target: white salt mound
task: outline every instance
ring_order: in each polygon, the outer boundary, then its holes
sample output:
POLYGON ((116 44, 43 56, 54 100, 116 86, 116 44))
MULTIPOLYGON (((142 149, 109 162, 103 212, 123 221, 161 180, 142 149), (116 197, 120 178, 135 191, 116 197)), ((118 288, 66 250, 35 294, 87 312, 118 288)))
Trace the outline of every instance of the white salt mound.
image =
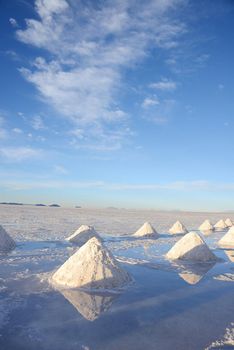
POLYGON ((229 218, 228 217, 225 221, 226 226, 229 227, 233 226, 233 223, 231 219, 229 218))
POLYGON ((223 245, 229 245, 234 246, 234 229, 232 226, 227 233, 219 240, 218 244, 223 245))
POLYGON ((187 234, 178 241, 169 251, 166 255, 167 258, 173 260, 177 259, 188 260, 194 261, 201 262, 213 261, 217 259, 216 257, 209 248, 200 235, 195 232, 192 231, 187 234))
POLYGON ((234 226, 233 226, 229 228, 228 233, 234 233, 234 226))
POLYGON ((102 289, 112 289, 121 287, 128 283, 131 279, 128 273, 124 270, 121 267, 110 251, 106 248, 100 240, 95 237, 93 237, 86 243, 73 255, 56 271, 52 277, 52 281, 59 285, 62 285, 67 288, 73 288, 102 289))
POLYGON ((173 225, 169 230, 170 233, 173 234, 184 234, 188 232, 186 228, 180 221, 176 221, 173 225))
POLYGON ((0 225, 0 251, 5 252, 9 251, 15 248, 15 243, 14 241, 9 235, 4 228, 0 225))
POLYGON ((81 245, 85 244, 87 241, 93 237, 99 238, 101 241, 101 237, 100 237, 92 226, 85 225, 81 225, 72 235, 65 239, 67 240, 67 241, 81 245))
POLYGON ((227 226, 223 219, 222 219, 218 221, 214 226, 216 229, 223 229, 227 228, 227 226))
POLYGON ((148 222, 145 222, 133 235, 133 236, 140 237, 154 237, 152 238, 158 237, 158 234, 154 227, 148 222))
POLYGON ((215 228, 213 226, 209 220, 206 220, 199 226, 199 230, 202 231, 211 231, 215 228))

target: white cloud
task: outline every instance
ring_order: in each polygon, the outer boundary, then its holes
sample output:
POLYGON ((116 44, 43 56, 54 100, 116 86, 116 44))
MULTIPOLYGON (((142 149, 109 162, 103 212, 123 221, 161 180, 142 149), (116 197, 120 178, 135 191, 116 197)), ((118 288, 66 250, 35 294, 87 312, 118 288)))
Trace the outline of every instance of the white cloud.
POLYGON ((162 125, 167 123, 169 119, 169 118, 165 116, 161 116, 156 114, 156 115, 151 116, 150 121, 154 122, 155 124, 162 125))
POLYGON ((109 183, 102 181, 88 181, 84 182, 78 181, 60 181, 42 180, 38 179, 34 182, 29 180, 25 181, 21 181, 7 180, 1 179, 1 186, 5 188, 9 188, 13 190, 19 190, 42 189, 50 189, 69 188, 73 189, 88 188, 92 188, 111 191, 156 191, 160 190, 173 191, 183 191, 187 192, 198 191, 208 191, 212 192, 227 191, 234 191, 234 183, 212 183, 204 180, 188 181, 180 181, 168 183, 140 184, 109 183))
POLYGON ((128 119, 128 115, 118 106, 118 95, 123 83, 123 73, 127 67, 132 67, 147 56, 151 48, 157 48, 168 50, 177 45, 179 36, 185 32, 185 25, 175 18, 175 9, 186 0, 150 0, 146 2, 137 2, 130 0, 111 0, 96 7, 84 2, 71 1, 70 6, 66 0, 36 0, 36 10, 40 19, 26 19, 26 30, 17 30, 17 38, 25 43, 47 50, 53 59, 38 57, 31 68, 20 68, 24 77, 36 87, 42 99, 51 105, 61 114, 75 124, 75 128, 85 128, 88 138, 90 127, 93 123, 101 125, 102 133, 99 137, 99 144, 102 136, 109 130, 109 123, 122 126, 123 121, 128 119))
POLYGON ((18 27, 18 25, 17 21, 13 18, 9 18, 9 21, 12 26, 16 28, 18 27))
POLYGON ((173 99, 165 99, 161 100, 159 105, 152 106, 155 108, 145 109, 143 116, 143 118, 149 121, 159 125, 165 124, 172 118, 175 105, 176 105, 176 101, 173 99))
POLYGON ((7 138, 7 134, 8 134, 6 130, 4 128, 0 128, 0 140, 3 139, 7 138))
POLYGON ((2 140, 6 138, 7 138, 8 134, 7 130, 3 127, 5 123, 5 119, 1 116, 0 117, 0 140, 2 140))
POLYGON ((158 82, 152 83, 148 86, 151 88, 163 91, 172 91, 176 90, 177 86, 176 82, 173 81, 165 78, 158 82))
POLYGON ((70 132, 70 134, 74 136, 78 139, 82 139, 81 140, 85 138, 85 132, 84 130, 79 128, 74 128, 76 129, 72 129, 70 132))
POLYGON ((148 97, 146 98, 145 98, 142 104, 142 107, 145 108, 146 108, 160 104, 159 103, 159 102, 157 98, 152 98, 148 97))
POLYGON ((18 128, 13 128, 12 131, 13 132, 17 134, 22 134, 23 133, 22 129, 18 128))
POLYGON ((54 168, 55 172, 59 174, 66 175, 69 173, 68 171, 64 166, 60 165, 55 165, 54 168))
POLYGON ((31 121, 32 128, 35 130, 45 129, 45 126, 43 121, 41 117, 42 116, 37 115, 39 116, 34 116, 31 121))
POLYGON ((0 157, 5 158, 6 160, 15 162, 22 161, 29 159, 33 159, 36 158, 42 154, 41 150, 35 149, 28 147, 4 147, 0 148, 0 157))

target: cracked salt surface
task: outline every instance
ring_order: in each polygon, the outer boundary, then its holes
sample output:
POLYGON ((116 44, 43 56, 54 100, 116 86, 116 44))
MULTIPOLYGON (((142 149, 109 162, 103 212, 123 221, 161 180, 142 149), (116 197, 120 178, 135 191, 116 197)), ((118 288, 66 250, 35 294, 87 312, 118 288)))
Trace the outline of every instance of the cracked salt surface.
POLYGON ((0 255, 0 349, 15 350, 45 350, 53 348, 57 350, 87 349, 91 350, 144 349, 174 350, 223 349, 233 349, 233 318, 234 304, 233 262, 234 248, 220 248, 217 243, 226 231, 213 232, 208 236, 203 236, 207 244, 220 259, 216 262, 206 263, 194 263, 182 261, 168 261, 164 255, 182 236, 167 234, 169 228, 177 219, 181 220, 190 231, 195 230, 207 217, 214 223, 221 218, 222 214, 180 213, 116 210, 95 210, 52 208, 1 206, 0 211, 0 222, 15 240, 18 244, 15 250, 7 254, 0 255), (83 291, 79 289, 59 290, 55 289, 48 283, 48 279, 78 248, 64 240, 67 236, 84 223, 93 226, 100 232, 106 246, 110 249, 121 265, 133 277, 134 282, 121 292, 114 293, 106 292, 83 291), (157 239, 134 238, 130 236, 146 221, 150 221, 160 234, 157 239))

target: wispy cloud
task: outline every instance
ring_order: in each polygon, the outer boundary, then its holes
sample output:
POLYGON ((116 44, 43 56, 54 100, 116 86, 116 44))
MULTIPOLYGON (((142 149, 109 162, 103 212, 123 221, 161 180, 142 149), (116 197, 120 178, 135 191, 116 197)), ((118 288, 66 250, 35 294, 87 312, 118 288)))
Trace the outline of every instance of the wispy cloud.
POLYGON ((3 128, 0 127, 0 140, 7 138, 7 131, 3 128))
POLYGON ((162 99, 159 104, 149 104, 144 110, 143 118, 149 121, 160 125, 165 124, 169 121, 172 116, 174 108, 176 104, 176 100, 172 99, 162 99))
POLYGON ((53 189, 68 188, 73 189, 92 188, 110 191, 156 191, 160 190, 173 191, 183 191, 187 192, 194 191, 209 191, 213 192, 226 191, 234 191, 234 183, 214 183, 207 181, 203 180, 189 181, 180 181, 168 183, 140 184, 129 184, 107 183, 103 181, 88 181, 84 182, 80 181, 58 181, 42 180, 38 179, 36 182, 30 181, 1 180, 1 187, 13 190, 21 190, 44 189, 53 189))
POLYGON ((176 90, 177 86, 176 82, 173 81, 165 78, 160 81, 153 83, 150 84, 149 87, 155 89, 163 91, 172 91, 176 90))
POLYGON ((57 174, 67 175, 69 173, 68 171, 64 166, 60 165, 56 165, 55 164, 54 169, 57 174))
POLYGON ((41 116, 37 115, 38 116, 34 116, 31 121, 32 128, 35 130, 45 129, 45 126, 43 120, 41 116))
POLYGON ((23 132, 23 130, 19 128, 13 128, 12 131, 13 132, 16 134, 22 134, 23 132))
POLYGON ((9 18, 9 21, 12 26, 16 28, 18 27, 18 25, 17 21, 13 18, 9 18))
POLYGON ((145 108, 147 108, 153 106, 160 104, 159 103, 158 99, 154 97, 153 98, 149 97, 147 97, 147 99, 146 97, 142 103, 142 107, 145 108))
POLYGON ((4 128, 5 120, 1 115, 0 117, 0 140, 6 139, 8 135, 8 133, 5 127, 4 128))
MULTIPOLYGON (((98 143, 102 142, 103 137, 114 122, 121 130, 123 122, 129 117, 125 111, 120 108, 118 95, 123 83, 123 74, 126 68, 133 67, 136 63, 145 59, 152 48, 168 50, 177 46, 179 36, 185 32, 185 24, 175 17, 175 11, 185 0, 176 0, 137 2, 129 0, 112 0, 105 2, 98 6, 73 1, 70 6, 66 0, 51 1, 47 0, 36 0, 35 8, 40 20, 26 19, 26 29, 17 31, 17 38, 23 42, 46 50, 52 54, 53 60, 37 57, 30 69, 24 67, 20 69, 24 77, 36 87, 42 99, 54 107, 57 111, 76 125, 83 126, 90 141, 92 137, 89 133, 91 125, 95 124, 102 132, 98 139, 98 143)), ((83 144, 88 141, 84 140, 79 142, 83 144)))
POLYGON ((41 150, 35 149, 28 147, 3 147, 1 148, 0 149, 0 156, 8 161, 14 162, 18 162, 23 161, 29 159, 34 159, 40 156, 41 156, 42 152, 41 150))

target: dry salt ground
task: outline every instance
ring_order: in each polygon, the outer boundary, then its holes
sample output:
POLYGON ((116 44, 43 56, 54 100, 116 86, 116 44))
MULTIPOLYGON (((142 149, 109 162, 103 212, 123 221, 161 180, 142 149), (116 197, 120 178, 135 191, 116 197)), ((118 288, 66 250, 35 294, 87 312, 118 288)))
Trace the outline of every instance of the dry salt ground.
MULTIPOLYGON (((115 210, 98 210, 7 206, 1 205, 0 210, 0 223, 18 244, 10 253, 0 255, 0 349, 15 350, 48 350, 53 348, 57 350, 115 350, 119 349, 180 350, 234 349, 233 311, 234 307, 234 247, 219 247, 218 242, 227 231, 215 231, 207 236, 198 231, 198 227, 207 219, 214 223, 223 218, 223 213, 197 213, 115 210), (73 289, 58 289, 48 283, 49 279, 67 259, 77 251, 78 247, 64 240, 83 224, 93 226, 103 239, 103 243, 112 253, 118 261, 120 266, 132 276, 133 282, 117 291, 108 290, 104 291, 73 289), (201 235, 218 260, 204 263, 196 263, 189 261, 167 260, 165 255, 182 236, 172 235, 167 232, 176 220, 182 221, 189 231, 195 231, 201 235), (132 237, 133 233, 146 221, 150 222, 160 235, 157 239, 132 237)), ((228 213, 227 217, 234 221, 234 214, 228 213)))

